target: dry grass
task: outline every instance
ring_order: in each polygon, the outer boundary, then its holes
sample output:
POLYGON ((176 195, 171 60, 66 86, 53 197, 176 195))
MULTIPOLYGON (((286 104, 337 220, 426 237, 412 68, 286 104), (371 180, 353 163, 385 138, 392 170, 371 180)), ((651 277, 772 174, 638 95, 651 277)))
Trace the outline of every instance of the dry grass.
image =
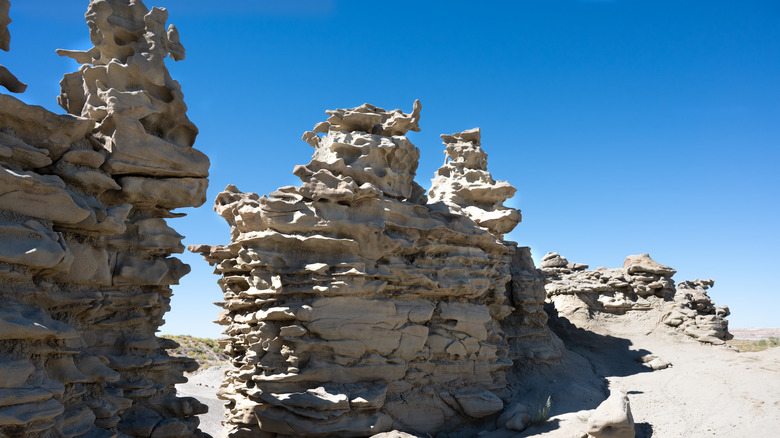
POLYGON ((768 339, 754 340, 735 339, 728 341, 728 345, 737 348, 741 352, 757 352, 767 350, 767 349, 780 346, 780 338, 774 337, 769 337, 768 339))
POLYGON ((167 352, 172 356, 183 356, 197 360, 200 365, 201 370, 214 366, 223 365, 228 363, 228 358, 220 347, 217 340, 206 338, 198 338, 187 335, 160 335, 162 337, 176 341, 181 347, 167 352))

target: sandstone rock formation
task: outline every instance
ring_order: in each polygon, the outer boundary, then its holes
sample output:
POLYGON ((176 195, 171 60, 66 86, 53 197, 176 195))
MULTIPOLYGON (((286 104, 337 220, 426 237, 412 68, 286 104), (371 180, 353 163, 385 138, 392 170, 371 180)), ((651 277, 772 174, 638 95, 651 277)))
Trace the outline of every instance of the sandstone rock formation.
POLYGON ((179 207, 200 205, 204 202, 208 161, 205 156, 191 147, 197 131, 187 119, 179 85, 169 77, 162 60, 170 53, 176 60, 184 56, 174 27, 164 32, 165 9, 148 9, 138 0, 92 0, 86 15, 95 47, 86 52, 63 52, 85 65, 62 81, 61 105, 72 115, 61 116, 0 94, 0 277, 0 437, 201 437, 196 414, 204 412, 204 406, 193 398, 176 398, 174 384, 186 381, 182 372, 197 369, 196 361, 167 355, 176 343, 154 336, 169 307, 171 288, 190 268, 169 255, 182 252, 181 236, 166 224, 165 218, 182 216, 170 211, 179 207))
MULTIPOLYGON (((0 0, 0 50, 9 51, 10 45, 10 33, 7 27, 11 20, 9 17, 9 12, 10 4, 9 0, 0 0)), ((25 91, 27 86, 18 80, 7 68, 0 64, 0 86, 4 87, 9 91, 16 93, 20 93, 25 91)))
POLYGON ((681 282, 676 289, 672 277, 677 271, 657 263, 647 254, 627 256, 622 268, 588 270, 588 265, 573 263, 556 253, 548 253, 541 260, 541 270, 547 282, 545 288, 558 313, 567 317, 578 312, 624 313, 631 311, 660 311, 664 323, 702 342, 722 344, 731 337, 725 317, 729 314, 728 307, 716 307, 706 293, 706 289, 714 284, 713 280, 705 281, 700 280, 681 282))
POLYGON ((632 415, 629 401, 626 393, 622 391, 613 391, 609 397, 592 413, 588 420, 587 427, 588 436, 595 438, 635 438, 635 433, 634 420, 632 415))
POLYGON ((728 331, 728 322, 725 318, 730 314, 729 308, 725 306, 716 306, 705 291, 714 285, 714 280, 698 280, 679 282, 674 299, 674 309, 664 317, 663 322, 669 326, 676 327, 688 335, 700 341, 715 344, 723 344, 725 340, 729 340, 733 337, 728 331))
POLYGON ((441 136, 445 145, 445 164, 438 170, 429 193, 429 203, 435 207, 437 202, 444 203, 453 214, 466 215, 483 228, 487 229, 500 238, 515 227, 521 220, 521 215, 517 210, 506 207, 502 204, 514 195, 516 189, 506 182, 493 180, 487 169, 487 155, 481 148, 481 132, 478 127, 464 132, 441 136))
POLYGON ((448 162, 438 173, 429 200, 414 178, 420 151, 404 135, 410 130, 419 130, 420 104, 416 101, 412 113, 389 111, 366 104, 357 108, 328 111, 330 118, 302 136, 316 150, 309 165, 295 167, 294 173, 303 180, 300 187, 287 186, 263 197, 229 186, 217 197, 215 209, 231 226, 231 243, 224 246, 190 246, 216 267, 225 298, 219 320, 229 338, 225 348, 235 366, 228 374, 219 395, 227 401, 229 437, 288 435, 301 436, 367 436, 393 429, 415 433, 436 433, 495 418, 509 398, 506 378, 515 357, 545 361, 561 354, 545 324, 543 279, 533 266, 529 251, 499 238, 521 220, 518 212, 501 205, 515 190, 506 183, 495 183, 486 170, 485 154, 479 146, 479 129, 444 137, 448 162), (504 322, 514 321, 512 332, 505 334, 504 322))

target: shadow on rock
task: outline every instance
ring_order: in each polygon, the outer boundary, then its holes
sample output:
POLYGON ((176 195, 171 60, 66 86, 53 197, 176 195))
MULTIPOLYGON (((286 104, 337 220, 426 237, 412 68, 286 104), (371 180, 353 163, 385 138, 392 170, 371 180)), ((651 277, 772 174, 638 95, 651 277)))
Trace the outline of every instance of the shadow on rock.
POLYGON ((653 436, 653 428, 651 424, 647 423, 635 423, 635 434, 636 432, 635 438, 649 438, 653 436))
POLYGON ((641 358, 650 355, 650 351, 643 349, 631 349, 632 344, 631 340, 613 336, 600 334, 580 328, 570 322, 567 318, 560 316, 554 306, 544 306, 550 317, 548 323, 550 328, 558 335, 568 349, 577 353, 591 362, 598 375, 605 377, 621 377, 653 371, 642 363, 641 358))

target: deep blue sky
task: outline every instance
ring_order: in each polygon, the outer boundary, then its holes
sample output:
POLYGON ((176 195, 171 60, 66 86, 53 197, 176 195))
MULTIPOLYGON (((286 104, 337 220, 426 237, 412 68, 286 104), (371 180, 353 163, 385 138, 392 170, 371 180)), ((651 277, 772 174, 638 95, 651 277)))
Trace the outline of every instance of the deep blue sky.
MULTIPOLYGON (((732 307, 731 327, 780 326, 780 292, 777 285, 780 201, 780 1, 540 1, 473 2, 265 1, 145 0, 147 6, 167 7, 187 50, 187 60, 167 63, 172 74, 182 85, 191 118, 202 131, 195 146, 212 158, 208 203, 172 223, 188 243, 225 244, 229 239, 229 227, 211 209, 215 195, 228 184, 263 194, 300 181, 291 174, 294 165, 308 163, 312 150, 299 136, 326 117, 324 110, 357 106, 366 102, 389 109, 409 111, 415 98, 422 100, 422 132, 409 135, 422 152, 417 181, 425 188, 444 159, 439 135, 480 126, 493 177, 511 182, 519 191, 509 204, 522 210, 525 221, 508 237, 532 248, 536 261, 547 251, 557 251, 573 261, 618 268, 626 255, 649 252, 656 261, 679 269, 675 279, 714 278, 717 284, 709 293, 718 304, 732 307)), ((12 0, 11 53, 0 53, 0 61, 30 86, 21 99, 60 112, 55 100, 62 75, 78 68, 75 62, 55 56, 55 48, 84 49, 90 47, 84 16, 87 0, 12 0)), ((174 288, 173 307, 161 332, 217 337, 221 328, 208 324, 220 310, 210 304, 222 298, 210 267, 196 255, 184 254, 194 271, 174 288)))

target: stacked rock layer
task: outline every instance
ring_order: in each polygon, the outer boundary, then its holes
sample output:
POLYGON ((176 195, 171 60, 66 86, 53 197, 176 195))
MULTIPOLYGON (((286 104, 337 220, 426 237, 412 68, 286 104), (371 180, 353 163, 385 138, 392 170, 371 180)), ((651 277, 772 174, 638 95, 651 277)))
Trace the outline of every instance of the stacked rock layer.
MULTIPOLYGON (((366 436, 392 429, 419 433, 447 431, 501 412, 507 395, 506 373, 514 355, 500 325, 513 311, 513 298, 538 300, 530 312, 544 325, 545 319, 537 313, 544 299, 541 278, 530 293, 521 280, 513 294, 513 269, 523 273, 524 252, 501 240, 501 234, 512 229, 520 219, 519 213, 500 204, 515 191, 506 183, 495 183, 485 169, 484 157, 473 146, 479 137, 478 130, 446 136, 448 162, 437 176, 437 187, 458 186, 457 196, 439 196, 429 201, 414 178, 420 152, 404 134, 418 128, 420 105, 415 101, 414 112, 388 111, 367 104, 357 108, 328 111, 329 117, 302 138, 316 149, 311 162, 293 171, 303 181, 300 187, 283 187, 267 196, 241 192, 231 185, 217 197, 215 209, 232 227, 232 241, 228 246, 190 246, 215 265, 225 297, 220 322, 229 338, 226 348, 234 363, 219 394, 227 402, 230 437, 255 437, 262 433, 301 436, 366 436), (469 183, 480 194, 495 184, 500 193, 484 203, 470 203, 469 183), (467 213, 473 206, 485 219, 481 226, 467 213), (478 180, 462 176, 478 172, 478 180)), ((515 337, 540 335, 528 329, 515 337)))
POLYGON ((716 307, 705 291, 714 284, 714 280, 700 280, 681 282, 676 288, 672 277, 677 270, 656 262, 647 254, 627 256, 622 268, 610 269, 602 267, 595 270, 588 270, 588 265, 570 262, 564 257, 556 253, 548 253, 542 258, 540 270, 546 279, 545 288, 549 299, 554 303, 558 313, 564 315, 583 310, 590 312, 623 313, 630 311, 661 311, 663 323, 680 331, 702 342, 720 344, 732 338, 728 331, 728 323, 725 318, 729 313, 728 306, 716 307))
POLYGON ((197 131, 187 119, 179 85, 168 74, 162 61, 170 52, 177 60, 184 54, 173 27, 165 33, 166 10, 149 10, 138 0, 92 0, 86 15, 95 47, 86 52, 61 51, 86 64, 63 80, 60 103, 71 115, 65 117, 0 94, 0 285, 0 437, 199 437, 197 415, 207 408, 193 398, 177 398, 173 384, 184 382, 183 372, 197 369, 196 361, 167 355, 166 350, 178 347, 175 342, 154 336, 169 308, 171 288, 190 268, 169 255, 183 251, 182 237, 165 223, 175 208, 203 204, 209 160, 191 147, 197 131))

